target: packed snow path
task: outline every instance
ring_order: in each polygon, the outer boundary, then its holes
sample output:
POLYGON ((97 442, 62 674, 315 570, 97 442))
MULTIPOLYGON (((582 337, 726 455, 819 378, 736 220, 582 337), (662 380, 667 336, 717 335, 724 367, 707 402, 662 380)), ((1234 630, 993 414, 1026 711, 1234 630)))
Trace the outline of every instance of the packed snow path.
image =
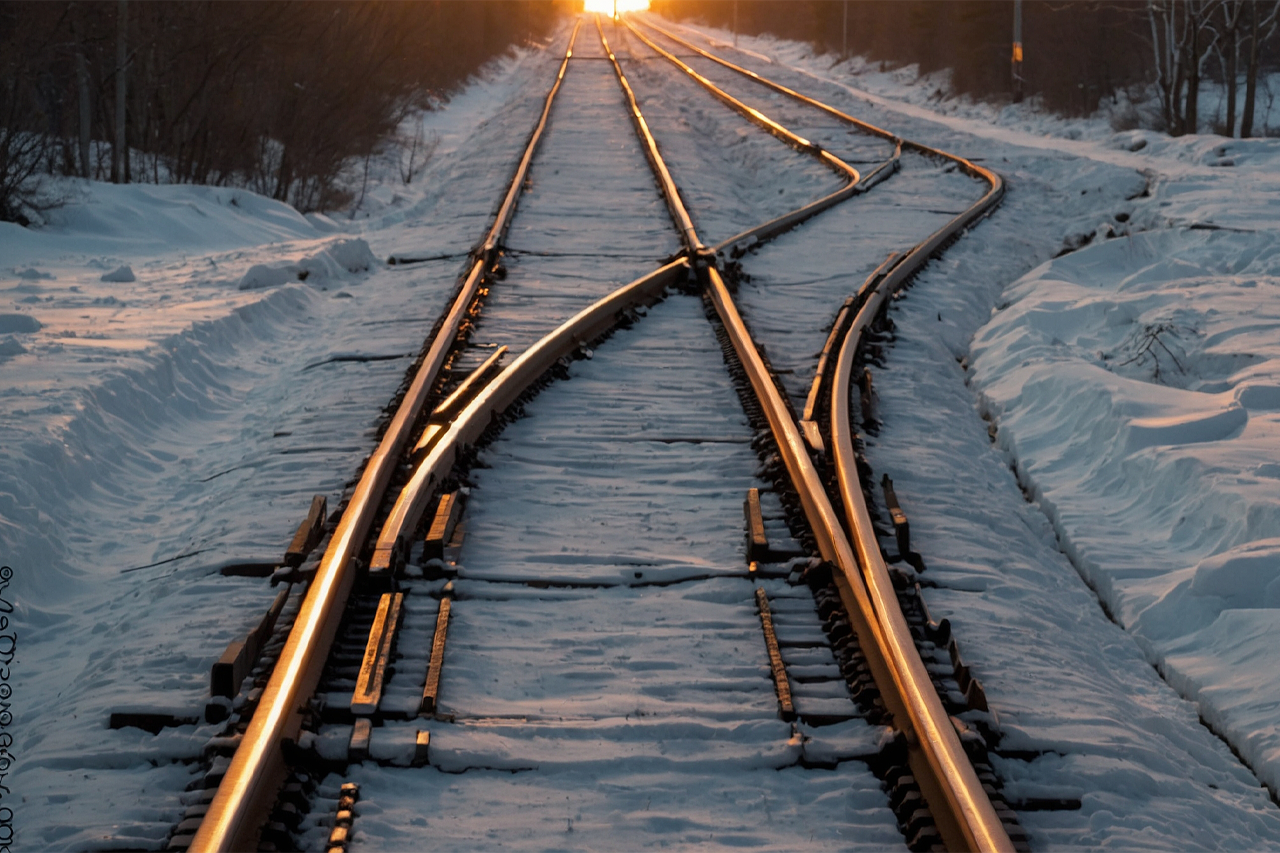
MULTIPOLYGON (((390 850, 432 838, 444 846, 598 847, 605 842, 879 848, 903 842, 885 791, 863 762, 884 747, 883 731, 856 716, 807 587, 745 576, 740 502, 760 463, 712 334, 695 299, 673 294, 524 406, 525 414, 482 451, 459 535, 452 623, 435 720, 426 725, 389 722, 375 730, 370 761, 321 779, 295 841, 323 848, 342 778, 362 786, 352 844, 390 850), (794 727, 780 720, 752 592, 755 584, 768 591, 802 720, 794 727), (422 727, 432 731, 430 768, 396 769, 422 727), (849 709, 847 722, 815 727, 804 722, 806 706, 829 723, 833 701, 849 709)), ((1143 663, 1135 645, 1109 623, 1059 554, 1040 539, 1031 547, 970 504, 958 483, 920 481, 915 447, 946 443, 956 424, 986 440, 929 322, 942 323, 949 292, 930 302, 923 284, 903 303, 909 311, 878 383, 885 430, 868 446, 868 460, 895 476, 935 586, 925 591, 936 615, 948 615, 986 685, 1005 749, 998 766, 1015 808, 1081 800, 1078 808, 1020 813, 1034 845, 1265 846, 1280 838, 1275 810, 1254 778, 1143 663), (1010 642, 1010 625, 1035 625, 1033 648, 1010 642), (920 413, 919 388, 954 405, 920 413), (1013 568, 1000 555, 1013 540, 1026 563, 1013 568), (1005 584, 999 596, 976 564, 982 560, 1005 584), (976 555, 948 563, 956 536, 976 555), (1043 618, 1072 601, 1071 620, 1043 618), (898 382, 899 358, 916 378, 898 382), (930 506, 916 516, 912 497, 930 506)), ((591 38, 582 38, 507 244, 506 281, 494 283, 472 344, 453 364, 461 374, 498 344, 519 352, 567 316, 671 254, 677 246, 620 105, 613 74, 591 38)), ((829 317, 889 250, 910 246, 954 212, 964 182, 926 162, 904 158, 903 174, 746 257, 741 306, 797 406, 802 402, 829 317), (846 256, 831 270, 832 245, 846 256)), ((85 737, 68 728, 48 740, 24 777, 49 792, 28 814, 46 847, 162 846, 182 811, 173 792, 208 766, 197 758, 214 727, 184 725, 152 735, 117 729, 85 760, 85 737), (90 807, 104 779, 112 794, 90 807)), ((730 113, 664 64, 649 60, 627 68, 682 191, 711 238, 725 237, 830 189, 830 176, 730 113)), ((128 694, 132 706, 195 716, 203 710, 208 658, 253 598, 270 598, 250 579, 176 574, 183 596, 200 596, 202 629, 165 610, 128 647, 150 649, 157 687, 150 695, 128 694), (176 626, 181 654, 153 658, 176 626)), ((388 704, 416 699, 443 583, 411 575, 435 570, 415 552, 406 584, 406 622, 388 704)), ((999 458, 984 444, 963 450, 995 506, 1035 531, 1044 521, 1022 500, 999 458)), ((75 688, 81 713, 103 717, 126 704, 128 656, 104 671, 118 680, 75 688)), ((789 105, 775 116, 840 153, 874 162, 877 146, 838 148, 839 131, 789 105)), ((345 765, 352 726, 330 722, 309 741, 320 757, 345 765)), ((302 365, 385 365, 394 380, 396 360, 319 358, 302 365)), ((456 170, 504 162, 482 143, 456 170)), ((326 480, 306 481, 309 466, 281 494, 327 490, 326 480)), ((516 135, 529 98, 516 96, 506 121, 516 135)), ((766 511, 772 540, 786 543, 780 511, 766 511)), ((380 405, 387 395, 371 382, 367 404, 380 405)), ((182 455, 189 437, 175 434, 170 451, 182 455)), ((618 37, 614 45, 624 62, 634 46, 618 37)), ((394 224, 398 249, 414 228, 394 224)), ((421 267, 373 276, 418 277, 421 267)))

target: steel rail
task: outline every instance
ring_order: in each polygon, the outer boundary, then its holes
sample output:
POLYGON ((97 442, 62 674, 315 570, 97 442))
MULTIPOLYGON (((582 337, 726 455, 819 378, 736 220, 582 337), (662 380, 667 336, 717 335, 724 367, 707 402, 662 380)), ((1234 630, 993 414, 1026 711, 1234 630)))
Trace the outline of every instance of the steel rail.
POLYGON ((857 127, 867 133, 896 142, 900 147, 956 163, 970 176, 983 180, 989 184, 989 195, 994 193, 997 198, 1003 194, 1003 180, 998 174, 957 155, 901 137, 896 134, 848 114, 830 105, 805 95, 709 52, 645 18, 642 23, 681 45, 733 71, 749 78, 759 84, 809 105, 857 127))
MULTIPOLYGON (((738 244, 753 244, 762 242, 786 231, 803 221, 854 195, 865 192, 898 169, 900 146, 891 158, 866 175, 860 175, 856 169, 801 138, 760 112, 729 96, 709 81, 694 73, 695 80, 709 89, 733 108, 753 120, 762 119, 768 123, 765 127, 805 152, 839 164, 838 173, 850 180, 845 186, 806 205, 733 236, 711 247, 710 252, 718 254, 738 244)), ((639 107, 633 91, 608 43, 597 15, 595 22, 603 47, 613 65, 638 134, 644 144, 645 153, 656 176, 669 210, 687 248, 694 253, 707 250, 696 234, 689 214, 682 204, 672 205, 672 199, 680 200, 679 193, 639 107)))
MULTIPOLYGON (((789 476, 798 494, 823 558, 839 567, 841 574, 835 578, 857 636, 868 641, 861 643, 877 685, 894 684, 893 669, 880 651, 888 647, 858 569, 852 548, 818 476, 800 433, 788 409, 715 266, 706 265, 705 274, 709 296, 768 421, 789 476)), ((647 149, 660 164, 656 143, 644 122, 636 122, 636 129, 647 149)), ((677 194, 668 198, 668 206, 676 209, 673 219, 677 224, 689 218, 677 194)), ((900 703, 895 706, 893 690, 881 689, 890 712, 899 711, 895 719, 902 719, 900 703)), ((615 70, 624 89, 630 91, 621 68, 615 61, 615 70)))
POLYGON ((627 101, 629 114, 644 145, 644 152, 659 184, 660 190, 666 202, 668 210, 686 248, 695 254, 704 248, 690 216, 681 199, 679 192, 659 151, 638 104, 633 91, 622 72, 619 64, 606 39, 597 13, 594 20, 602 45, 614 69, 627 101))
POLYGON ((730 95, 675 56, 655 43, 633 25, 628 15, 623 21, 629 30, 653 50, 678 67, 723 102, 769 132, 801 151, 814 155, 833 171, 856 184, 861 176, 855 168, 811 141, 801 137, 772 119, 761 111, 730 95))
POLYGON ((505 234, 513 216, 539 142, 548 122, 553 103, 567 71, 581 23, 578 18, 570 35, 567 49, 557 73, 556 79, 546 98, 538 122, 532 132, 500 208, 482 246, 481 253, 487 260, 491 260, 505 234))
MULTIPOLYGON (((819 478, 801 432, 791 416, 716 267, 706 267, 708 293, 766 417, 823 558, 836 567, 833 577, 887 709, 907 741, 909 763, 948 850, 1013 851, 1013 845, 968 759, 920 657, 899 605, 868 516, 852 451, 852 440, 848 428, 848 400, 854 333, 846 337, 833 381, 833 426, 842 498, 849 520, 850 540, 819 478), (836 434, 837 410, 843 413, 843 429, 836 434)), ((990 189, 981 199, 897 262, 874 293, 868 294, 853 327, 863 329, 891 291, 945 242, 997 202, 1004 188, 998 176, 981 169, 992 178, 990 189)), ((690 69, 668 54, 667 58, 691 73, 690 69)), ((632 31, 658 49, 631 25, 632 31)))
POLYGON ((889 140, 901 143, 906 141, 890 131, 843 113, 774 81, 769 80, 754 72, 736 65, 720 57, 673 33, 669 30, 645 18, 640 21, 645 26, 660 33, 675 42, 716 63, 746 76, 767 87, 835 115, 850 123, 855 125, 865 132, 889 140))
POLYGON ((442 324, 378 446, 370 456, 310 584, 293 625, 247 729, 188 850, 197 853, 255 848, 261 825, 287 772, 282 743, 297 736, 303 707, 316 686, 354 580, 353 562, 366 538, 384 494, 441 367, 515 211, 516 202, 570 61, 581 20, 574 25, 561 65, 502 204, 442 324))
POLYGON ((476 441, 484 431, 516 398, 560 359, 569 355, 615 326, 620 315, 640 304, 655 303, 666 288, 688 274, 690 266, 686 259, 680 258, 614 291, 580 312, 525 351, 479 392, 457 415, 421 462, 400 492, 383 528, 385 541, 394 542, 406 533, 416 529, 436 486, 449 474, 462 445, 476 441))
POLYGON ((899 663, 893 676, 902 709, 915 737, 908 737, 908 761, 949 850, 1013 851, 1013 845, 964 752, 927 671, 916 650, 907 622, 903 616, 868 511, 857 468, 850 414, 850 392, 855 356, 865 331, 898 285, 930 257, 924 247, 936 241, 928 240, 906 256, 888 261, 889 271, 880 278, 884 266, 867 280, 872 292, 859 295, 862 304, 842 344, 831 382, 831 421, 832 449, 839 491, 867 594, 889 647, 886 653, 899 663))
MULTIPOLYGON (((375 548, 375 561, 390 566, 406 541, 406 534, 416 529, 442 471, 446 472, 454 459, 457 442, 473 440, 478 435, 470 421, 463 422, 460 414, 458 431, 451 427, 438 440, 431 452, 424 458, 398 496, 390 514, 382 526, 375 548)), ((658 149, 631 88, 606 38, 597 15, 595 23, 602 46, 613 66, 626 99, 628 112, 643 142, 646 157, 654 173, 674 224, 687 250, 694 255, 707 251, 680 196, 679 191, 658 149)), ((857 179, 833 194, 744 233, 779 233, 799 221, 850 196, 857 187, 857 179)), ((518 359, 508 370, 526 370, 518 359)), ((507 375, 504 371, 494 382, 493 388, 507 375)), ((670 264, 658 272, 672 269, 670 264)))
POLYGON ((884 162, 868 173, 862 175, 859 181, 797 209, 735 235, 710 248, 717 254, 738 246, 746 247, 760 244, 787 231, 815 215, 855 195, 863 194, 898 170, 900 162, 900 150, 889 160, 884 162))

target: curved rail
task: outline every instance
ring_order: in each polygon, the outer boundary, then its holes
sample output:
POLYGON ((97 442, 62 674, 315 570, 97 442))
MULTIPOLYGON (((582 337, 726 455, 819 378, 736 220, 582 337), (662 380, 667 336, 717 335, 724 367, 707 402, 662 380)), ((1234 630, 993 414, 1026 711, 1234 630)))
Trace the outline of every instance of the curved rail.
POLYGON ((478 439, 490 423, 560 359, 566 357, 615 326, 620 315, 638 305, 657 302, 666 288, 689 273, 689 261, 681 258, 609 294, 571 318, 520 355, 460 411, 415 470, 409 481, 402 489, 384 526, 384 531, 395 531, 395 537, 416 528, 436 486, 450 471, 461 447, 478 439))
MULTIPOLYGON (((623 21, 634 34, 662 56, 682 69, 697 82, 734 109, 801 150, 819 157, 839 173, 853 178, 852 182, 839 190, 802 207, 733 236, 715 245, 711 250, 718 254, 736 245, 753 245, 778 235, 822 211, 854 195, 865 192, 899 169, 902 141, 888 134, 881 134, 895 143, 895 150, 890 158, 865 175, 860 175, 856 169, 813 143, 800 137, 762 113, 728 94, 672 54, 664 50, 638 31, 628 18, 623 21)), ((633 111, 643 124, 633 93, 605 40, 605 48, 614 64, 633 111)), ((657 168, 666 169, 659 157, 657 168)))
POLYGON ((976 204, 982 206, 984 211, 997 201, 1004 193, 1003 179, 997 174, 957 155, 903 138, 889 131, 859 119, 825 103, 809 97, 713 54, 646 19, 642 21, 644 25, 661 33, 668 38, 708 59, 748 78, 761 85, 816 108, 852 125, 867 133, 896 142, 900 147, 956 163, 965 173, 989 183, 989 193, 976 204), (988 197, 995 195, 989 202, 988 197))
POLYGON ((815 143, 801 137, 767 116, 759 110, 750 106, 721 89, 678 58, 655 43, 639 30, 626 18, 623 22, 631 32, 657 53, 682 70, 719 99, 761 127, 799 150, 815 156, 829 168, 856 184, 860 178, 858 171, 853 167, 815 143))
MULTIPOLYGON (((475 413, 463 413, 447 430, 420 464, 398 496, 390 514, 382 526, 375 548, 375 561, 388 565, 401 553, 408 533, 415 529, 439 479, 452 463, 458 442, 475 440, 488 422, 478 426, 475 413)), ((639 107, 633 91, 621 69, 596 16, 595 25, 604 50, 612 64, 626 99, 629 114, 643 143, 646 157, 655 176, 673 222, 688 252, 695 256, 708 251, 699 236, 639 107)), ((779 233, 799 221, 848 197, 858 189, 858 172, 836 158, 830 157, 852 181, 840 190, 801 208, 744 233, 751 236, 779 233)), ((523 355, 498 377, 492 387, 497 388, 512 371, 528 371, 523 355)), ((792 133, 756 111, 755 115, 769 123, 773 132, 799 140, 792 133)), ((667 265, 653 275, 670 273, 674 265, 667 265)), ((477 400, 477 404, 488 397, 488 388, 477 400)), ((745 235, 737 235, 729 243, 743 239, 745 235)), ((739 104, 743 112, 751 108, 739 104)))
POLYGON ((511 220, 534 153, 544 131, 555 96, 563 82, 581 21, 573 27, 562 63, 503 202, 447 314, 379 444, 369 458, 311 582, 284 647, 241 742, 188 850, 195 853, 256 848, 257 833, 286 774, 282 743, 297 736, 303 705, 315 688, 354 580, 353 562, 367 536, 380 503, 442 365, 511 220))
MULTIPOLYGON (((865 299, 842 349, 833 380, 832 427, 841 498, 846 508, 852 540, 846 534, 813 465, 806 443, 771 377, 716 268, 706 269, 710 296, 766 416, 823 558, 835 566, 834 580, 886 705, 907 741, 909 763, 949 850, 1013 851, 1013 845, 967 757, 916 648, 900 608, 870 520, 858 477, 848 417, 852 362, 861 334, 892 293, 946 241, 994 206, 1004 192, 1000 177, 959 157, 912 143, 876 128, 878 136, 966 165, 970 174, 986 179, 990 187, 981 199, 894 264, 878 283, 865 299)), ((874 127, 717 58, 718 62, 864 128, 874 127)), ((668 58, 696 77, 696 73, 667 53, 668 58)))
MULTIPOLYGON (((893 155, 866 175, 861 175, 858 170, 819 146, 795 134, 760 111, 733 97, 640 33, 628 20, 622 22, 653 50, 688 73, 694 80, 736 111, 794 147, 817 158, 849 181, 845 186, 808 204, 731 237, 711 247, 709 252, 717 254, 739 244, 755 244, 779 235, 807 219, 854 195, 864 193, 897 170, 902 146, 896 146, 893 155)), ((602 43, 626 97, 629 110, 669 209, 687 248, 695 253, 707 250, 694 231, 689 214, 682 204, 672 207, 671 199, 679 199, 679 193, 664 162, 636 100, 634 93, 609 45, 597 15, 596 24, 602 43)))

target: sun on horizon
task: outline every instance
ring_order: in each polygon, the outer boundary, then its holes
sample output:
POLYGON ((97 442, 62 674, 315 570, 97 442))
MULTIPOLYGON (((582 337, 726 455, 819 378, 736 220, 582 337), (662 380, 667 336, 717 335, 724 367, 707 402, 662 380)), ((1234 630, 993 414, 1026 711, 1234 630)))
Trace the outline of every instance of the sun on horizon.
POLYGON ((584 0, 584 12, 593 12, 612 15, 633 11, 647 11, 649 7, 649 0, 584 0))

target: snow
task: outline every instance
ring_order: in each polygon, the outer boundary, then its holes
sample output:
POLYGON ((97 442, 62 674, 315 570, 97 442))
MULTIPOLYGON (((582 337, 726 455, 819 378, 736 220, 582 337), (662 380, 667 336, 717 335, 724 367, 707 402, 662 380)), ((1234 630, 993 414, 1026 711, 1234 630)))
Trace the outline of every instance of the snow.
POLYGON ((156 738, 134 729, 108 730, 107 715, 125 705, 167 708, 198 717, 208 693, 208 667, 266 608, 274 594, 262 579, 218 576, 222 565, 277 560, 316 492, 335 502, 373 443, 378 411, 391 398, 455 282, 460 259, 389 268, 372 262, 366 242, 381 256, 436 240, 464 251, 479 233, 532 124, 556 59, 530 51, 502 87, 514 108, 499 116, 500 100, 452 121, 476 134, 432 160, 411 210, 398 210, 399 221, 367 236, 323 234, 291 209, 265 198, 213 188, 84 185, 86 210, 60 210, 61 225, 0 233, 0 311, 40 321, 40 330, 5 335, 25 351, 3 361, 0 462, 0 552, 14 569, 19 652, 13 667, 16 773, 7 782, 27 800, 16 810, 18 834, 30 848, 97 849, 163 842, 183 810, 177 795, 192 781, 193 766, 181 761, 199 753, 214 727, 185 725, 156 738), (325 272, 263 289, 238 290, 245 273, 258 263, 272 269, 297 265, 325 272), (136 283, 103 283, 99 277, 125 262, 135 269, 136 283), (112 224, 116 213, 132 217, 129 230, 112 224))
POLYGON ((652 50, 621 27, 605 32, 619 60, 703 242, 710 246, 839 189, 845 181, 811 157, 797 152, 720 103, 686 75, 677 71, 652 50))
POLYGON ((127 265, 122 265, 110 272, 106 273, 101 276, 100 281, 111 283, 128 283, 136 281, 136 278, 131 267, 127 265))
MULTIPOLYGON (((921 577, 932 614, 951 619, 965 660, 982 680, 1004 736, 996 756, 1008 797, 1080 797, 1081 810, 1021 812, 1034 847, 1251 848, 1275 846, 1280 823, 1266 790, 1200 722, 1202 717, 1267 780, 1274 755, 1274 656, 1265 645, 1272 610, 1224 609, 1224 590, 1257 608, 1271 580, 1269 462, 1276 452, 1261 440, 1273 395, 1270 290, 1274 258, 1276 141, 1165 137, 1037 116, 1036 133, 953 113, 949 104, 918 108, 909 84, 871 98, 802 45, 742 37, 747 49, 802 66, 797 70, 746 56, 746 65, 926 144, 983 156, 1009 183, 1003 207, 928 267, 893 310, 896 332, 874 377, 882 433, 867 440, 872 469, 891 476, 928 569, 921 577), (1167 341, 1189 372, 1185 376, 1160 352, 1166 385, 1152 383, 1153 357, 1127 364, 1145 326, 1163 321, 1183 330, 1167 341), (1173 633, 1158 652, 1129 613, 1142 609, 1173 633), (1081 570, 1128 632, 1110 621, 1076 571, 1081 570), (979 409, 997 422, 999 446, 991 446, 979 409), (1174 589, 1179 608, 1160 609, 1159 590, 1174 589), (1037 502, 1025 501, 1009 463, 1037 502), (1181 517, 1183 538, 1165 540, 1181 517), (1196 555, 1225 554, 1206 566, 1196 555), (1212 447, 1232 452, 1233 468, 1212 447)), ((796 370, 781 377, 797 400, 815 363, 823 332, 796 333, 802 317, 825 306, 826 317, 890 248, 903 248, 919 237, 896 228, 897 239, 871 236, 885 216, 873 214, 878 194, 891 192, 905 174, 742 259, 751 280, 740 292, 745 314, 777 365, 796 370), (841 233, 850 259, 834 269, 811 251, 810 237, 832 244, 841 233), (780 312, 779 291, 794 314, 780 312)))
MULTIPOLYGON (((882 848, 901 844, 886 795, 858 758, 875 752, 881 731, 856 718, 839 727, 795 730, 780 719, 744 552, 741 502, 747 488, 759 485, 750 429, 722 365, 720 348, 697 298, 673 294, 633 328, 618 333, 526 406, 526 414, 482 452, 470 490, 436 718, 431 722, 431 771, 361 766, 350 775, 362 788, 353 849, 392 849, 409 844, 424 828, 441 848, 590 849, 733 844, 785 851, 803 836, 811 849, 882 848), (838 766, 803 768, 801 759, 838 766)), ((808 588, 767 581, 787 660, 814 651, 788 642, 787 635, 822 633, 808 588)), ((404 756, 421 721, 379 728, 370 748, 404 756)), ((800 708, 830 684, 794 683, 800 708)), ((425 666, 397 668, 417 676, 401 689, 419 697, 425 666)), ((837 671, 834 684, 846 708, 851 704, 837 671)), ((418 623, 435 622, 429 607, 418 623)))
POLYGON ((348 277, 344 274, 366 272, 378 266, 379 262, 373 255, 367 243, 362 239, 348 239, 331 242, 319 253, 305 257, 294 263, 285 265, 255 264, 240 278, 238 290, 251 290, 276 286, 297 280, 306 281, 311 275, 318 278, 337 279, 348 277))
MULTIPOLYGON (((920 576, 932 614, 950 618, 966 661, 984 684, 1003 739, 994 756, 1008 799, 1080 798, 1080 810, 1020 812, 1036 848, 1262 849, 1280 841, 1280 813, 1258 779, 1280 788, 1275 639, 1280 602, 1275 304, 1280 284, 1280 143, 1164 135, 933 96, 941 81, 813 55, 808 45, 743 36, 749 66, 913 139, 980 159, 1008 179, 1006 203, 926 269, 891 311, 897 330, 874 374, 881 433, 868 439, 869 464, 892 477, 928 569, 920 576)), ((182 811, 179 794, 214 727, 107 730, 108 712, 138 706, 199 716, 211 661, 265 609, 273 594, 262 579, 219 576, 221 565, 276 560, 315 492, 335 501, 373 443, 378 409, 391 397, 494 208, 558 63, 565 30, 548 50, 521 50, 495 63, 444 108, 420 117, 436 147, 422 176, 406 185, 391 168, 376 171, 359 209, 307 215, 240 189, 68 182, 73 201, 37 230, 0 222, 0 553, 15 570, 14 792, 23 847, 78 850, 160 845, 182 811), (377 261, 392 254, 441 259, 391 268, 377 261)), ((355 847, 393 849, 419 844, 424 830, 441 847, 900 846, 902 838, 866 765, 884 733, 860 720, 818 728, 780 723, 742 551, 741 493, 757 480, 758 459, 699 302, 675 293, 552 385, 486 450, 475 475, 440 700, 456 721, 431 720, 433 770, 363 764, 355 847)), ((678 246, 622 108, 621 95, 587 28, 510 235, 507 281, 495 288, 475 341, 520 349, 591 300, 653 267, 678 246)), ((888 251, 905 249, 974 198, 980 186, 911 155, 898 176, 743 258, 742 310, 795 401, 803 400, 829 317, 888 251)), ((728 111, 621 31, 607 31, 706 242, 719 240, 834 189, 836 176, 728 111)), ((808 591, 765 580, 798 704, 848 702, 828 647, 806 645, 820 630, 808 591)), ((692 57, 699 70, 862 166, 886 155, 883 142, 853 136, 692 57)), ((376 730, 374 754, 402 764, 414 731, 396 723, 376 730)), ((418 582, 407 611, 433 625, 436 585, 418 582)), ((766 500, 771 539, 784 535, 778 508, 766 500)), ((321 732, 322 749, 342 749, 337 729, 321 732)), ((401 700, 421 687, 396 678, 401 700)), ((329 779, 316 808, 337 799, 329 779)))
POLYGON ((1000 426, 1000 442, 1017 460, 1020 474, 1049 514, 1076 566, 1175 686, 1199 704, 1206 719, 1237 748, 1270 786, 1280 787, 1273 722, 1262 723, 1258 709, 1277 701, 1275 669, 1249 639, 1277 602, 1268 586, 1280 571, 1280 555, 1273 540, 1280 535, 1280 507, 1274 495, 1280 367, 1274 342, 1280 293, 1280 245, 1266 199, 1237 192, 1232 207, 1259 227, 1256 232, 1170 230, 1137 234, 1080 250, 1037 268, 1006 291, 1007 306, 995 314, 974 341, 974 379, 1000 426), (1224 641, 1235 630, 1242 636, 1238 647, 1224 641))
POLYGON ((208 253, 317 236, 317 231, 293 207, 244 190, 190 185, 116 185, 84 180, 67 180, 72 192, 70 204, 49 213, 50 225, 28 230, 14 223, 0 222, 0 270, 25 265, 47 271, 74 259, 83 263, 113 258, 148 258, 187 251, 208 253))

